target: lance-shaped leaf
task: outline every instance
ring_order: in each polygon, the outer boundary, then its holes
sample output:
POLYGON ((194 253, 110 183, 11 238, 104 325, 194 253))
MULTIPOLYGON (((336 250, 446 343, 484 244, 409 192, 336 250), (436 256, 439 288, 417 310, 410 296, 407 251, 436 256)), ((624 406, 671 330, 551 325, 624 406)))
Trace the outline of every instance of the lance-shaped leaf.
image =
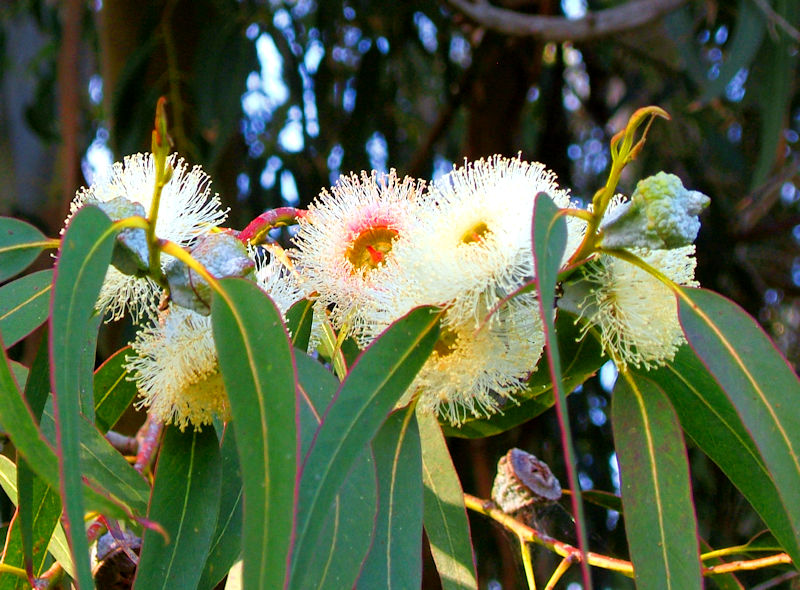
POLYGON ((75 563, 78 587, 90 588, 92 584, 88 558, 88 545, 83 527, 84 507, 82 488, 79 436, 81 409, 88 418, 93 418, 93 369, 99 320, 95 305, 110 262, 115 239, 111 222, 105 214, 93 207, 84 207, 73 216, 63 237, 56 268, 56 275, 51 304, 50 330, 51 360, 52 366, 51 377, 58 428, 57 443, 62 496, 65 510, 65 527, 75 563))
POLYGON ((224 279, 219 282, 224 292, 214 293, 212 305, 212 321, 214 338, 235 425, 235 433, 244 487, 244 528, 242 538, 245 586, 255 588, 282 588, 293 525, 294 484, 297 468, 296 405, 296 381, 292 348, 279 311, 265 293, 254 284, 241 279, 224 279))
POLYGON ((172 425, 166 429, 158 460, 153 491, 148 518, 161 526, 169 537, 166 541, 161 532, 150 529, 145 530, 134 589, 141 590, 196 588, 202 573, 197 561, 204 559, 210 548, 219 509, 222 468, 218 440, 213 427, 207 426, 200 430, 182 432, 172 425))
MULTIPOLYGON (((588 537, 586 532, 584 515, 577 475, 577 462, 573 446, 567 410, 566 391, 563 383, 561 363, 555 327, 555 290, 567 240, 567 226, 564 217, 559 214, 559 209, 547 195, 540 192, 535 196, 532 229, 532 242, 536 285, 545 339, 545 351, 549 367, 569 484, 572 491, 572 505, 576 520, 576 526, 579 546, 584 557, 588 549, 588 537)), ((585 557, 581 562, 584 585, 591 586, 590 573, 585 557)))
POLYGON ((113 427, 131 403, 137 393, 136 383, 127 379, 126 358, 131 351, 130 347, 125 347, 107 359, 95 372, 93 393, 95 412, 95 422, 98 429, 104 433, 113 427))
POLYGON ((10 347, 32 332, 46 320, 49 312, 51 286, 53 274, 53 270, 43 270, 23 277, 0 288, 0 330, 5 346, 10 347))
POLYGON ((377 432, 391 410, 411 383, 431 352, 438 336, 439 314, 429 308, 417 308, 394 323, 360 355, 325 414, 322 423, 302 468, 298 493, 296 541, 290 586, 296 583, 302 573, 297 569, 298 557, 306 554, 315 546, 326 515, 334 501, 340 487, 355 461, 377 432))
POLYGON ((795 543, 792 525, 787 517, 778 491, 751 437, 730 401, 706 368, 687 345, 680 349, 671 363, 657 370, 647 372, 646 376, 659 385, 670 399, 686 435, 716 463, 750 503, 783 546, 790 547, 795 543))
MULTIPOLYGON (((304 589, 327 589, 352 588, 357 578, 372 541, 378 495, 374 462, 369 448, 365 448, 354 463, 328 513, 314 550, 307 555, 297 556, 301 562, 297 567, 303 574, 297 587, 304 589)), ((296 357, 301 400, 300 405, 301 448, 303 456, 308 451, 325 409, 334 397, 340 382, 318 362, 305 355, 296 357)))
POLYGON ((422 462, 419 433, 414 407, 410 406, 391 415, 380 429, 372 443, 378 473, 379 501, 375 535, 356 588, 368 590, 378 587, 397 590, 420 587, 422 572, 422 538, 423 504, 422 462))
POLYGON ((287 327, 291 335, 292 344, 303 351, 307 350, 308 345, 311 333, 314 311, 313 302, 307 299, 301 299, 291 306, 286 315, 287 327))
POLYGON ((222 464, 221 489, 219 511, 216 521, 216 529, 213 535, 207 558, 198 586, 198 590, 212 590, 220 582, 237 560, 241 551, 241 543, 243 504, 243 494, 241 472, 232 423, 226 426, 220 451, 222 464))
MULTIPOLYGON (((65 533, 60 523, 57 523, 47 548, 49 552, 61 565, 66 573, 74 578, 75 574, 65 533)), ((0 455, 0 486, 14 505, 18 504, 17 475, 17 466, 6 456, 0 455)))
POLYGON ((626 531, 637 587, 642 590, 700 590, 703 586, 700 566, 697 526, 691 495, 687 456, 678 420, 663 391, 651 381, 640 376, 619 377, 612 400, 612 415, 615 446, 619 462, 626 531))
POLYGON ((40 231, 28 223, 14 218, 0 217, 0 282, 4 281, 21 272, 31 264, 45 247, 46 238, 40 231))
MULTIPOLYGON (((51 488, 59 489, 59 469, 57 456, 39 429, 30 410, 23 397, 11 372, 9 362, 4 352, 0 364, 0 421, 19 454, 27 459, 29 465, 51 488)), ((85 486, 83 492, 88 506, 111 516, 123 517, 127 514, 115 503, 85 486)))
MULTIPOLYGON (((794 410, 800 395, 800 382, 789 365, 755 321, 731 301, 711 291, 685 288, 681 290, 678 298, 680 319, 689 344, 719 384, 737 411, 740 419, 749 432, 777 488, 793 532, 794 542, 784 547, 796 563, 800 561, 800 441, 800 413, 794 410)), ((792 540, 781 538, 782 544, 792 540)))
POLYGON ((477 578, 468 520, 463 498, 463 491, 441 430, 435 416, 417 411, 421 442, 424 494, 424 525, 443 590, 478 590, 477 578))

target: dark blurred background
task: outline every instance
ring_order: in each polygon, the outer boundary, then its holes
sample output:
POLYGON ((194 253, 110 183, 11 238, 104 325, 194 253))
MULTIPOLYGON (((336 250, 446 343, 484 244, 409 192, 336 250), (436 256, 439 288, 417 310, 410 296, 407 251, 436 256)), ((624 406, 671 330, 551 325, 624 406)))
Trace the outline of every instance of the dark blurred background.
MULTIPOLYGON (((576 198, 587 200, 604 181, 609 165, 608 141, 636 108, 657 104, 672 114, 672 122, 656 120, 641 158, 625 171, 619 190, 629 194, 638 179, 665 169, 712 198, 698 241, 698 277, 702 284, 730 297, 759 319, 795 367, 800 360, 800 192, 797 186, 800 108, 797 84, 800 6, 796 0, 560 0, 493 0, 493 4, 454 0, 294 0, 175 0, 163 2, 139 0, 3 0, 0 13, 0 214, 25 218, 55 237, 74 192, 112 161, 149 148, 156 99, 166 95, 175 150, 213 176, 213 188, 231 210, 230 225, 238 229, 267 208, 306 204, 342 173, 375 168, 431 179, 449 171, 454 163, 498 153, 544 162, 576 198)), ((497 460, 512 445, 544 458, 566 482, 554 413, 550 412, 503 435, 476 441, 450 440, 465 490, 487 498, 497 460)), ((618 491, 610 424, 606 412, 611 371, 591 381, 569 399, 584 488, 618 491)), ((760 521, 712 463, 690 447, 700 533, 714 548, 743 542, 762 528, 760 521)), ((482 589, 524 586, 514 541, 480 517, 472 520, 482 589)), ((593 549, 625 558, 623 522, 606 509, 588 507, 593 549)), ((779 571, 740 575, 743 587, 788 587, 793 582, 765 586, 779 571)), ((631 581, 596 570, 597 588, 631 588, 631 581)), ((537 561, 542 581, 557 563, 539 550, 537 561)), ((439 585, 428 559, 425 588, 439 585)))

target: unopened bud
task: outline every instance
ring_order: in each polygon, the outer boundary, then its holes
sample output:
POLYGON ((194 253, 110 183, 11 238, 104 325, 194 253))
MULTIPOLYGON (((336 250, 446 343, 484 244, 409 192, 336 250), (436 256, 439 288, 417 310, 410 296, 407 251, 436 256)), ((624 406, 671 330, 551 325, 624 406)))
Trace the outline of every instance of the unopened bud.
MULTIPOLYGON (((147 240, 145 230, 138 228, 126 228, 118 232, 112 256, 112 263, 121 273, 128 275, 141 276, 147 273, 149 264, 147 240)), ((139 203, 131 201, 124 197, 119 196, 107 201, 101 201, 93 203, 114 221, 136 216, 145 217, 144 207, 139 203)))
POLYGON ((692 244, 696 238, 700 227, 699 213, 708 206, 710 199, 702 193, 684 188, 679 178, 674 175, 661 172, 639 182, 630 200, 608 214, 600 226, 603 233, 602 246, 606 248, 621 248, 638 247, 652 249, 672 249, 692 244))

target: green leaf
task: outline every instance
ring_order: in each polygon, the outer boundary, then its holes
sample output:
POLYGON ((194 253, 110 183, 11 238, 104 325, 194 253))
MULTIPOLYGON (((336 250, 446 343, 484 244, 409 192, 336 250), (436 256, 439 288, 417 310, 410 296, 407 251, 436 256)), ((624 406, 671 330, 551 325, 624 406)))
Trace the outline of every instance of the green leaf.
POLYGON ((296 382, 292 347, 277 308, 264 292, 254 284, 240 279, 224 279, 219 282, 224 291, 214 294, 212 305, 213 334, 234 420, 236 441, 239 452, 244 488, 244 530, 242 538, 245 586, 255 588, 282 588, 292 532, 295 479, 297 467, 296 444, 296 382))
POLYGON ((216 521, 216 527, 202 574, 198 586, 198 590, 212 590, 223 578, 237 560, 241 552, 241 544, 243 504, 243 496, 241 472, 234 434, 232 430, 233 426, 229 424, 225 428, 222 445, 220 450, 222 464, 221 491, 219 511, 216 521))
POLYGON ((323 521, 354 462, 377 432, 394 405, 411 383, 431 352, 438 335, 439 314, 429 308, 418 308, 394 323, 361 354, 337 392, 335 399, 328 408, 303 466, 298 494, 296 541, 290 583, 290 587, 294 587, 301 574, 297 565, 300 556, 307 555, 315 546, 323 525, 323 521))
POLYGON ((124 347, 109 358, 95 371, 94 380, 93 396, 95 409, 95 422, 98 429, 104 433, 113 427, 130 405, 137 393, 136 383, 126 378, 128 373, 125 367, 126 357, 130 352, 130 347, 124 347))
POLYGON ((591 586, 590 572, 585 557, 588 547, 588 540, 580 489, 577 476, 577 461, 573 445, 567 410, 567 402, 555 325, 555 290, 567 240, 567 229, 565 217, 559 214, 559 209, 547 194, 540 192, 535 196, 532 229, 532 247, 535 277, 545 340, 545 353, 547 357, 554 394, 554 400, 557 414, 569 484, 572 493, 572 505, 575 517, 578 543, 584 558, 580 563, 585 586, 591 586))
MULTIPOLYGON (((511 405, 503 409, 502 414, 497 414, 488 418, 477 419, 469 418, 459 427, 454 427, 446 423, 441 424, 444 435, 465 438, 482 438, 499 434, 530 420, 551 408, 554 403, 551 377, 547 368, 547 358, 542 358, 528 381, 526 390, 517 396, 518 405, 511 405)), ((601 345, 591 332, 583 336, 576 325, 574 316, 561 310, 556 321, 556 329, 560 358, 570 360, 563 369, 562 377, 565 391, 571 391, 595 374, 607 359, 603 354, 601 345)))
POLYGON ((463 499, 463 491, 440 427, 435 416, 418 411, 417 416, 420 432, 422 455, 422 477, 424 485, 424 525, 435 564, 441 580, 443 590, 477 590, 478 586, 469 526, 463 499))
POLYGON ((287 328, 291 336, 292 344, 303 351, 307 350, 310 337, 313 320, 313 302, 307 299, 301 299, 291 306, 286 315, 287 328))
POLYGON ((365 590, 376 588, 399 589, 420 588, 422 572, 422 539, 423 505, 422 465, 419 432, 413 405, 391 414, 373 440, 372 445, 377 467, 379 504, 374 539, 356 587, 365 590))
POLYGON ((182 432, 176 427, 171 426, 166 429, 158 460, 153 491, 148 518, 162 527, 169 537, 167 542, 161 533, 149 528, 145 530, 134 588, 140 590, 184 588, 196 588, 202 573, 197 561, 205 559, 211 545, 220 504, 222 466, 218 441, 214 428, 208 425, 201 430, 182 432))
POLYGON ((0 332, 6 347, 10 347, 40 326, 47 318, 49 311, 53 270, 43 270, 23 277, 0 288, 0 332))
POLYGON ((615 494, 600 490, 587 490, 582 492, 582 496, 584 500, 595 505, 616 511, 622 514, 623 510, 621 498, 615 494))
POLYGON ((305 590, 310 588, 333 590, 353 587, 369 550, 374 535, 374 523, 378 506, 378 494, 374 461, 370 449, 364 449, 347 475, 328 513, 314 549, 310 554, 298 557, 302 562, 298 567, 302 574, 300 582, 295 587, 305 590))
POLYGON ((61 494, 65 507, 64 521, 77 573, 76 585, 85 590, 93 586, 88 558, 88 545, 83 526, 84 508, 82 489, 79 435, 81 410, 88 418, 93 418, 92 388, 93 370, 99 317, 94 307, 110 261, 115 239, 111 222, 105 214, 93 207, 84 207, 73 216, 63 237, 56 268, 56 275, 52 298, 52 314, 50 319, 52 379, 58 428, 57 443, 61 484, 61 494))
MULTIPOLYGON (((371 544, 377 507, 377 487, 374 461, 370 449, 364 449, 345 479, 328 514, 314 550, 306 555, 297 557, 304 562, 298 566, 303 575, 297 587, 305 589, 314 588, 336 590, 340 588, 352 588, 371 544)), ((301 454, 306 455, 325 409, 334 397, 340 382, 317 361, 305 355, 298 355, 296 359, 301 401, 300 410, 301 454)))
MULTIPOLYGON (((78 425, 80 458, 84 476, 89 478, 102 490, 107 493, 134 515, 144 515, 147 511, 147 507, 150 495, 150 488, 146 481, 109 442, 97 429, 84 418, 80 417, 78 425)), ((42 431, 53 432, 55 421, 52 409, 49 405, 45 408, 42 418, 42 431)))
MULTIPOLYGON (((17 468, 17 486, 18 498, 17 514, 9 533, 10 537, 6 540, 3 563, 25 569, 25 544, 29 544, 28 557, 31 562, 33 575, 38 577, 44 571, 48 544, 61 515, 61 502, 57 491, 52 489, 31 471, 24 459, 20 459, 17 468), (28 522, 23 526, 23 519, 28 522)), ((18 589, 23 590, 31 587, 28 582, 13 576, 0 576, 0 590, 18 589)))
POLYGON ((679 317, 691 347, 719 384, 737 411, 740 419, 749 432, 776 486, 792 529, 792 538, 785 538, 780 529, 775 532, 795 562, 800 563, 800 487, 800 413, 793 411, 800 396, 800 382, 791 368, 756 322, 734 303, 711 291, 683 288, 679 295, 679 317))
MULTIPOLYGON (((67 541, 63 528, 60 523, 57 523, 49 544, 48 550, 53 556, 62 566, 67 574, 74 578, 74 571, 67 541)), ((0 486, 13 504, 18 505, 17 478, 17 468, 13 461, 4 455, 0 455, 0 486)))
POLYGON ((647 377, 659 385, 670 399, 686 435, 716 463, 750 503, 783 546, 790 547, 795 543, 792 525, 787 518, 779 493, 750 435, 724 392, 690 348, 686 346, 680 349, 671 363, 657 370, 646 373, 647 377))
POLYGON ((697 527, 692 501, 687 457, 677 417, 661 389, 648 379, 638 376, 627 379, 620 376, 612 398, 612 415, 615 445, 620 467, 622 496, 629 549, 634 568, 637 588, 649 590, 667 589, 678 590, 702 589, 703 585, 700 566, 697 527))
POLYGON ((0 282, 5 281, 26 269, 36 258, 45 247, 45 236, 32 225, 17 219, 5 217, 0 217, 0 282))

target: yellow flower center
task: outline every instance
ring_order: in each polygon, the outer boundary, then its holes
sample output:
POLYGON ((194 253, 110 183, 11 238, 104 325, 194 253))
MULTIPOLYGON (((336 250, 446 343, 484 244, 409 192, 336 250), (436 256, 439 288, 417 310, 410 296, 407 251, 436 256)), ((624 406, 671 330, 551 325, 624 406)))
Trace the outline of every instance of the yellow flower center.
POLYGON ((478 222, 478 223, 469 228, 461 237, 461 242, 467 244, 478 242, 482 241, 485 235, 491 233, 486 223, 482 222, 478 222))
POLYGON ((356 237, 346 253, 347 258, 352 265, 354 270, 371 270, 376 268, 384 262, 386 256, 392 249, 394 241, 399 233, 395 230, 387 227, 378 226, 369 228, 363 231, 356 237))
POLYGON ((456 344, 458 336, 455 332, 445 327, 443 327, 440 332, 439 338, 434 345, 434 352, 441 358, 448 356, 454 352, 456 348, 456 344))

